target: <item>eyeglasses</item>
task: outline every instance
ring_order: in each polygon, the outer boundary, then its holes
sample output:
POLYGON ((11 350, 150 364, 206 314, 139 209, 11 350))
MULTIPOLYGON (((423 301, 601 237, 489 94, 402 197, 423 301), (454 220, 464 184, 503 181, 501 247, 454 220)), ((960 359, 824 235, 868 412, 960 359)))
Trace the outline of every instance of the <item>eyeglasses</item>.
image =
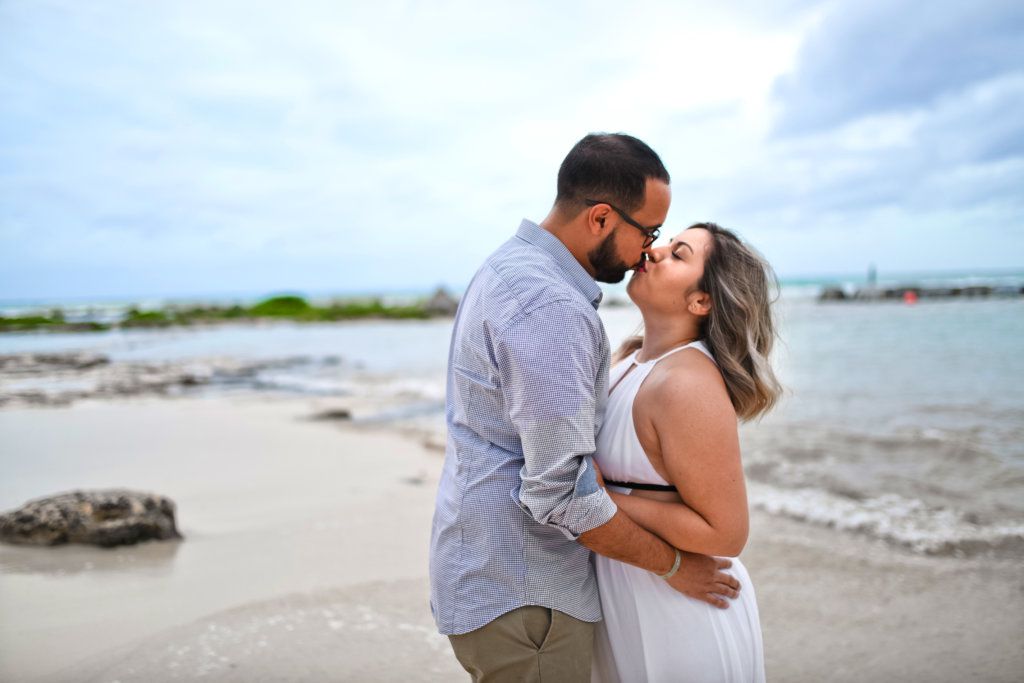
POLYGON ((584 200, 586 205, 592 207, 601 204, 605 204, 617 213, 625 222, 639 230, 645 235, 645 241, 642 248, 645 249, 651 246, 659 236, 662 223, 656 226, 648 227, 641 224, 619 208, 608 202, 589 199, 584 200))

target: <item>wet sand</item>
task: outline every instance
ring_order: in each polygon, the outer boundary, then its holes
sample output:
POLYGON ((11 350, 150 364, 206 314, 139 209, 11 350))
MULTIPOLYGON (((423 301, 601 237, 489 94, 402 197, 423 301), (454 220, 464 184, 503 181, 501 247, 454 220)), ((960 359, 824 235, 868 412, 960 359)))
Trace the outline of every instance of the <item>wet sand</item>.
MULTIPOLYGON (((335 404, 325 400, 242 396, 83 403, 70 408, 0 410, 1 509, 13 508, 28 499, 76 487, 125 486, 167 494, 177 502, 184 542, 147 544, 110 551, 81 547, 43 549, 0 546, 0 681, 150 681, 173 680, 273 681, 284 680, 424 681, 463 680, 464 676, 430 618, 426 578, 429 526, 441 457, 405 437, 304 419, 335 404)), ((744 560, 755 580, 762 619, 770 680, 785 681, 1016 681, 1024 678, 1024 581, 1020 566, 1008 561, 921 557, 874 541, 757 513, 744 560)))
MULTIPOLYGON (((106 650, 143 642, 167 629, 225 610, 286 595, 384 581, 419 579, 426 574, 429 527, 439 458, 414 442, 392 435, 354 430, 304 419, 326 405, 314 400, 235 399, 188 399, 84 404, 69 408, 0 410, 0 433, 3 443, 0 510, 15 507, 28 499, 76 487, 121 486, 159 492, 175 500, 184 541, 146 544, 109 550, 86 547, 30 548, 0 545, 0 680, 29 680, 68 668, 83 657, 100 658, 106 650)), ((413 608, 429 611, 426 593, 413 608)))

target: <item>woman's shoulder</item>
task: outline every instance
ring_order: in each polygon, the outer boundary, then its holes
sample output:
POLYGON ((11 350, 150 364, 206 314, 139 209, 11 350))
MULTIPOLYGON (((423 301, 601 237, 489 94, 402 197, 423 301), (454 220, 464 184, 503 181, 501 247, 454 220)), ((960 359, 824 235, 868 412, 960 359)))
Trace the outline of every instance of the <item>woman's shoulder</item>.
POLYGON ((731 410, 731 404, 722 375, 714 361, 700 349, 691 347, 662 360, 653 368, 643 387, 647 398, 660 406, 676 408, 689 408, 699 404, 706 408, 713 404, 723 403, 723 407, 727 405, 731 410))

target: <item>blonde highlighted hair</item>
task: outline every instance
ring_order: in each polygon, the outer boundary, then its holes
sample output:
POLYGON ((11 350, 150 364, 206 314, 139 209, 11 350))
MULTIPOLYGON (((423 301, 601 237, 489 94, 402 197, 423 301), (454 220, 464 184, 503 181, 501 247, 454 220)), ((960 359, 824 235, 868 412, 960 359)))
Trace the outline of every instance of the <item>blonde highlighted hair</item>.
MULTIPOLYGON (((711 244, 705 260, 703 276, 697 286, 711 297, 711 310, 701 323, 700 337, 713 355, 722 374, 732 404, 740 420, 748 420, 761 416, 772 409, 783 391, 768 359, 776 340, 776 327, 772 312, 773 292, 779 288, 772 268, 758 252, 744 243, 732 232, 713 223, 696 223, 689 228, 703 228, 711 234, 711 244)), ((642 346, 643 334, 627 338, 614 355, 616 360, 623 358, 642 346)))

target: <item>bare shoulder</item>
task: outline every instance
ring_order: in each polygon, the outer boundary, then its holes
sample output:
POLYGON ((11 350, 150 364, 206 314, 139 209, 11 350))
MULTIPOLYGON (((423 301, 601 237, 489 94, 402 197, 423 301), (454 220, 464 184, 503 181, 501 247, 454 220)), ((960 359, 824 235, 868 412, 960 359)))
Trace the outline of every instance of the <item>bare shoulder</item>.
POLYGON ((662 408, 662 412, 671 415, 673 419, 689 415, 706 415, 710 412, 735 415, 723 378, 716 364, 698 349, 686 349, 658 363, 645 383, 643 394, 647 401, 662 408))

